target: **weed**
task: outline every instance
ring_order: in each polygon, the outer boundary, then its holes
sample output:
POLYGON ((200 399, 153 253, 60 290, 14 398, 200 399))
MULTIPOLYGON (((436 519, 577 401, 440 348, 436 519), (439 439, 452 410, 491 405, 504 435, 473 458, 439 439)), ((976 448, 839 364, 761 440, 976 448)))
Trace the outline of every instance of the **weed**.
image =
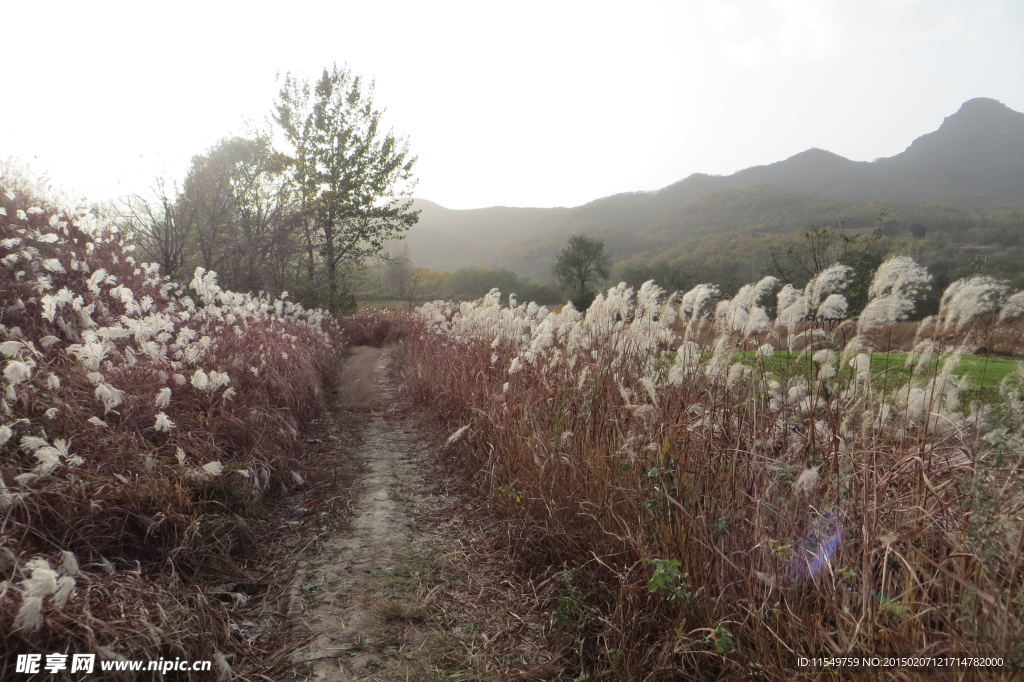
POLYGON ((694 596, 688 583, 688 574, 680 570, 681 562, 674 559, 651 559, 647 561, 653 566, 653 573, 647 584, 648 592, 661 595, 666 599, 681 606, 687 606, 694 596))

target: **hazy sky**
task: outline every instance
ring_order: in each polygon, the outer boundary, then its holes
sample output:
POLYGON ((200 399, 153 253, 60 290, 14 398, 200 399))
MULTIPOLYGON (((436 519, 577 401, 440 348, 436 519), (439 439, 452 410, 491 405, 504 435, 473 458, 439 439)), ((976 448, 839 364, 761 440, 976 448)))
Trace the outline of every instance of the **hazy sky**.
POLYGON ((3 10, 4 94, 0 108, 0 158, 17 155, 48 175, 55 186, 94 200, 147 189, 157 173, 181 178, 190 158, 225 136, 244 131, 245 121, 265 121, 275 95, 277 72, 291 71, 315 77, 326 63, 341 62, 377 81, 377 98, 395 131, 408 136, 419 161, 417 195, 456 208, 496 205, 574 205, 615 192, 657 189, 695 172, 724 173, 785 158, 814 145, 860 161, 899 153, 918 135, 933 130, 966 99, 985 95, 1024 111, 1024 1, 810 0, 571 2, 392 2, 377 0, 318 2, 77 2, 6 2, 3 10))

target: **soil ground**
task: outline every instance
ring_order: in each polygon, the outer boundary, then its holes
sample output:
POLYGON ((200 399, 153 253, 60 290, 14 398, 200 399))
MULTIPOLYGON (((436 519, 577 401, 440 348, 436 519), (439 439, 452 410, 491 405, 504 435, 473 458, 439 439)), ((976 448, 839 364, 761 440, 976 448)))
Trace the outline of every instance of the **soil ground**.
POLYGON ((510 568, 511 560, 495 539, 499 527, 473 511, 472 502, 453 490, 434 459, 446 440, 402 398, 393 366, 393 348, 355 347, 341 369, 333 430, 342 431, 331 439, 346 444, 350 470, 339 476, 339 494, 350 499, 350 513, 301 557, 291 592, 291 616, 297 627, 308 630, 307 644, 292 653, 292 680, 452 680, 558 679, 565 669, 550 645, 552 625, 534 583, 510 568))

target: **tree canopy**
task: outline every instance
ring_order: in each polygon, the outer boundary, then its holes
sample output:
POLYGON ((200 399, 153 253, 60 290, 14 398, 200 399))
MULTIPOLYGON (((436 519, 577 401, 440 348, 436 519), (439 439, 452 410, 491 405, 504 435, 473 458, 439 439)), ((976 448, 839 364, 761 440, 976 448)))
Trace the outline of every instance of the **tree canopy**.
POLYGON ((417 220, 418 212, 412 209, 411 189, 414 183, 412 169, 416 159, 409 154, 408 143, 381 128, 381 111, 375 108, 373 101, 373 85, 365 86, 362 79, 348 70, 336 66, 325 70, 315 85, 287 74, 274 106, 274 117, 290 148, 293 176, 301 209, 303 240, 305 244, 310 285, 314 279, 319 259, 327 279, 329 308, 340 309, 348 292, 343 291, 340 274, 345 267, 361 263, 365 258, 381 253, 387 241, 402 236, 417 220))
POLYGON ((609 276, 610 258, 606 255, 604 241, 582 235, 575 235, 570 238, 566 247, 559 253, 554 269, 554 273, 559 282, 569 295, 572 302, 579 310, 587 309, 595 296, 594 287, 609 276))
POLYGON ((180 187, 159 182, 153 198, 135 196, 125 201, 117 217, 121 225, 128 229, 147 257, 160 263, 166 273, 186 280, 197 265, 217 272, 222 285, 239 290, 279 292, 286 289, 305 303, 342 311, 352 308, 356 275, 368 259, 380 255, 389 241, 399 239, 417 221, 418 211, 412 209, 413 163, 407 141, 382 128, 382 112, 373 103, 373 86, 346 69, 333 66, 312 83, 288 73, 273 106, 274 129, 222 140, 204 153, 195 156, 180 187))

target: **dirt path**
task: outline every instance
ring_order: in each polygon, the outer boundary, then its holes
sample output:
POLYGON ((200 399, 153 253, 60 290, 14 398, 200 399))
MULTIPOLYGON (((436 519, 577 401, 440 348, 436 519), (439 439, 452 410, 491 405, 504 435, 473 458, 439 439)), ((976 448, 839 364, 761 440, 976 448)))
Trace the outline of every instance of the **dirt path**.
POLYGON ((462 518, 463 502, 449 490, 428 457, 431 449, 444 444, 437 435, 429 436, 421 418, 403 402, 394 381, 392 350, 358 347, 341 369, 337 423, 355 431, 352 517, 302 562, 292 589, 293 618, 312 633, 313 640, 294 654, 295 680, 400 680, 551 679, 560 669, 543 650, 546 627, 523 594, 524 586, 502 576, 501 557, 494 557, 477 529, 462 518))

